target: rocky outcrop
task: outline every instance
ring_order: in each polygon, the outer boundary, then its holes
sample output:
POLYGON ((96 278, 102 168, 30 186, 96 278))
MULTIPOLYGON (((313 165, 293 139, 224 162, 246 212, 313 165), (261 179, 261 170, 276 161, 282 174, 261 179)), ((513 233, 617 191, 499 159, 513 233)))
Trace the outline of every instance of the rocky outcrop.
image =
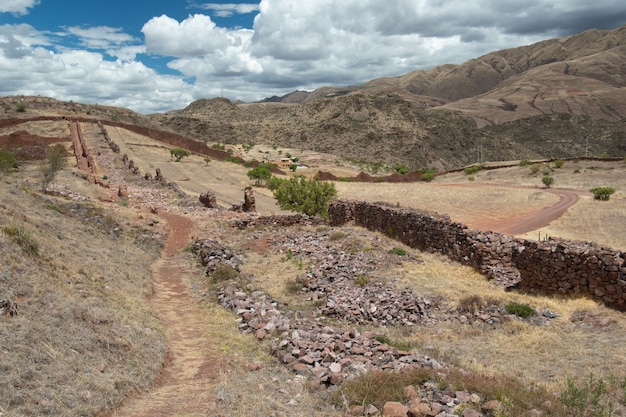
POLYGON ((216 208, 217 206, 217 200, 215 195, 216 194, 209 190, 206 191, 200 194, 199 199, 200 203, 205 207, 210 208, 216 208))

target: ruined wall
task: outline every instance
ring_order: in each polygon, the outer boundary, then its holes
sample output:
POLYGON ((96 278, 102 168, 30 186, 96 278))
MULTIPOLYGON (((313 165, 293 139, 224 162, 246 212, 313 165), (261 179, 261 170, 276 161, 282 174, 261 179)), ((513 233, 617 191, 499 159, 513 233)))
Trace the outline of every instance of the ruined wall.
POLYGON ((339 225, 349 222, 387 235, 411 247, 426 251, 442 253, 459 262, 473 267, 488 278, 506 286, 515 286, 526 292, 546 294, 572 294, 589 296, 612 307, 626 312, 626 253, 587 242, 564 242, 558 241, 536 242, 523 240, 493 232, 486 232, 470 229, 465 225, 453 222, 446 216, 435 215, 417 211, 364 202, 342 200, 329 205, 329 221, 331 225, 339 225))

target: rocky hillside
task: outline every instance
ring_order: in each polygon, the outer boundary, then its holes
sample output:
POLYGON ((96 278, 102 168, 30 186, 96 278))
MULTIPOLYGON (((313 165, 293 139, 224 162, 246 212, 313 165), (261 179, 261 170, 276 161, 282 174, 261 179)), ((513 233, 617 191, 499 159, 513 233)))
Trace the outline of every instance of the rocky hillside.
POLYGON ((493 160, 552 157, 601 156, 623 156, 626 112, 626 77, 626 26, 610 31, 591 30, 574 36, 549 40, 526 46, 494 52, 458 65, 444 65, 425 71, 417 71, 398 77, 373 80, 363 85, 343 88, 325 87, 309 93, 300 91, 254 104, 236 104, 224 99, 198 100, 182 111, 157 116, 159 124, 203 141, 239 143, 261 143, 333 153, 350 160, 406 164, 412 168, 433 167, 440 169, 452 168, 475 162, 479 146, 484 159, 493 160))

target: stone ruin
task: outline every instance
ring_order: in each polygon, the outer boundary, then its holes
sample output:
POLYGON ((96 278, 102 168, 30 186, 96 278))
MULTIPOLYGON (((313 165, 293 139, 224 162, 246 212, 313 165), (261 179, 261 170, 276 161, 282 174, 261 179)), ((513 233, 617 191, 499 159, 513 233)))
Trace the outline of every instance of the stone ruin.
POLYGON ((530 293, 588 296, 612 308, 626 312, 626 253, 591 242, 573 242, 552 240, 541 242, 523 240, 493 232, 486 232, 470 229, 463 224, 452 222, 448 216, 437 216, 413 210, 390 207, 374 203, 342 200, 329 205, 329 223, 334 226, 350 223, 383 233, 409 246, 422 250, 441 253, 460 263, 472 266, 488 278, 510 287, 515 287, 530 293))

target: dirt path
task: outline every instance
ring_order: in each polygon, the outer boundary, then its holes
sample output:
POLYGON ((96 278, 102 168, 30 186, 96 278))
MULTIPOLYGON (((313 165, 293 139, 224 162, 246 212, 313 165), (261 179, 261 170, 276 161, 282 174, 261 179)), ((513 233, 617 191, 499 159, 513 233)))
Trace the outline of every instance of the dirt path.
POLYGON ((559 195, 559 201, 555 204, 546 208, 521 215, 498 220, 492 219, 483 219, 476 221, 467 221, 469 227, 481 230, 490 230, 509 235, 518 235, 530 232, 546 226, 563 215, 567 210, 577 202, 580 192, 562 189, 549 189, 544 191, 559 195))
POLYGON ((185 417, 216 415, 215 402, 211 395, 211 388, 216 382, 221 368, 217 353, 213 350, 214 343, 207 329, 207 317, 188 293, 186 278, 190 273, 188 261, 179 256, 181 250, 188 241, 192 228, 192 222, 186 217, 169 213, 159 213, 169 224, 170 232, 163 255, 153 266, 154 294, 151 302, 163 325, 169 348, 167 359, 162 373, 147 391, 127 398, 118 408, 107 416, 114 417, 168 417, 172 416, 185 417))

